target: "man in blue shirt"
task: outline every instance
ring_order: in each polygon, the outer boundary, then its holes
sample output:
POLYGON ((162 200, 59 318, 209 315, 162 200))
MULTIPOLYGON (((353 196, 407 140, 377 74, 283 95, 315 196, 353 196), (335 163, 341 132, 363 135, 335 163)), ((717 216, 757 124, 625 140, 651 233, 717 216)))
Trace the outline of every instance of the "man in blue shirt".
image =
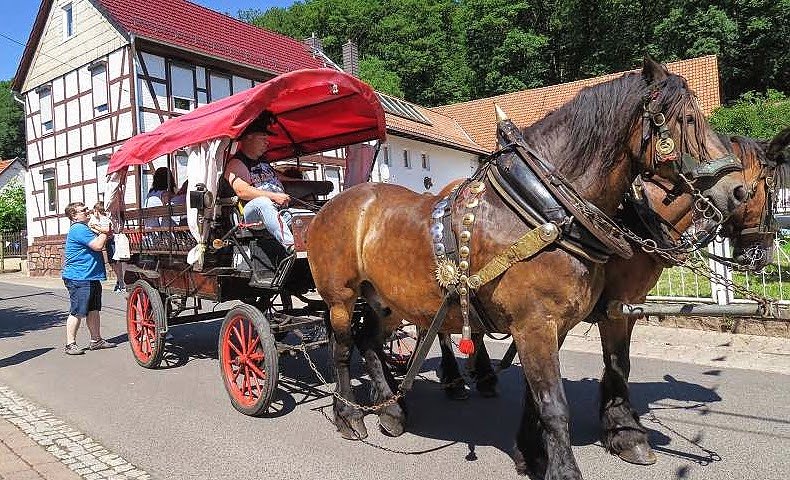
POLYGON ((85 349, 77 345, 76 336, 81 320, 85 318, 92 339, 87 348, 93 350, 116 347, 115 345, 103 339, 100 334, 101 282, 107 279, 102 251, 112 233, 110 228, 100 228, 97 235, 88 226, 90 215, 89 209, 81 202, 71 202, 64 211, 72 223, 66 238, 64 255, 65 260, 62 272, 62 277, 70 297, 70 309, 66 327, 66 342, 65 353, 71 355, 83 354, 85 349))

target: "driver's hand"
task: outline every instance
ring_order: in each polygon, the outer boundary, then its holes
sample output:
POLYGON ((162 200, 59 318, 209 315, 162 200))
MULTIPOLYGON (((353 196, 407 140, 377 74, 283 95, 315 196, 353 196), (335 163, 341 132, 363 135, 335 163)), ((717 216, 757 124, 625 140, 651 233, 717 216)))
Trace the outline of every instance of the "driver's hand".
POLYGON ((271 198, 273 202, 282 207, 287 207, 289 203, 290 199, 290 196, 284 193, 273 193, 272 197, 271 198))

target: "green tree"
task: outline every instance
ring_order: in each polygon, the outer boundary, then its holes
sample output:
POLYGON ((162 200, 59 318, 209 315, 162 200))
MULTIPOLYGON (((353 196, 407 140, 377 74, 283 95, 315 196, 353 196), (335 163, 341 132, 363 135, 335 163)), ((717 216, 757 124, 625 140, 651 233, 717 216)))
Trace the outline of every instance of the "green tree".
POLYGON ((745 93, 735 102, 731 105, 721 107, 715 110, 710 119, 711 125, 718 131, 729 134, 735 134, 758 138, 770 139, 785 127, 790 126, 790 97, 773 89, 764 94, 749 92, 745 93))
POLYGON ((549 17, 546 2, 523 0, 467 0, 461 3, 461 10, 458 17, 463 34, 463 43, 466 48, 466 58, 470 72, 470 94, 474 98, 506 93, 522 89, 541 86, 547 84, 549 68, 549 17))
POLYGON ((20 105, 13 97, 10 87, 10 81, 2 81, 0 84, 0 159, 14 158, 18 156, 23 157, 25 153, 24 112, 20 105))
POLYGON ((359 67, 359 78, 370 85, 376 90, 397 97, 403 97, 403 91, 401 85, 401 80, 397 73, 390 71, 384 61, 376 57, 371 56, 361 60, 359 67))
POLYGON ((10 230, 14 231, 24 229, 26 224, 26 205, 24 185, 18 179, 12 179, 4 188, 0 189, 0 230, 10 230))

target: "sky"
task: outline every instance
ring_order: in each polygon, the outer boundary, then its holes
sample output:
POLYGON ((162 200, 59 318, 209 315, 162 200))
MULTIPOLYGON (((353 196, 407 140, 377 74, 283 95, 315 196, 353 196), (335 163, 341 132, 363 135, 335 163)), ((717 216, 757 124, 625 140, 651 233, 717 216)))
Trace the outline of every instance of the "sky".
MULTIPOLYGON (((0 11, 2 11, 3 20, 0 24, 0 80, 9 80, 14 76, 31 31, 40 2, 35 0, 0 0, 0 11)), ((284 7, 293 4, 294 0, 192 0, 192 2, 202 5, 217 11, 235 16, 239 10, 256 9, 264 11, 271 7, 284 7)), ((132 2, 136 0, 126 0, 132 2)))

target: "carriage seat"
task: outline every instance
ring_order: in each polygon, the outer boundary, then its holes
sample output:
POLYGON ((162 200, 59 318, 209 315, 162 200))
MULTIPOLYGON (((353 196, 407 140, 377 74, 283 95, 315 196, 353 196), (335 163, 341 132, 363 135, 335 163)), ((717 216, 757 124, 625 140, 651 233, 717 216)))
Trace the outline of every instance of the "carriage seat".
POLYGON ((334 188, 334 184, 329 181, 317 181, 292 178, 280 178, 281 182, 287 194, 294 198, 306 201, 314 201, 318 200, 318 196, 322 196, 327 195, 332 192, 334 188))
MULTIPOLYGON (((227 231, 237 226, 243 218, 243 206, 239 200, 238 196, 221 197, 216 200, 216 204, 221 207, 221 218, 227 220, 227 231)), ((237 238, 245 239, 256 238, 275 238, 264 228, 259 229, 239 229, 236 233, 237 238)))

